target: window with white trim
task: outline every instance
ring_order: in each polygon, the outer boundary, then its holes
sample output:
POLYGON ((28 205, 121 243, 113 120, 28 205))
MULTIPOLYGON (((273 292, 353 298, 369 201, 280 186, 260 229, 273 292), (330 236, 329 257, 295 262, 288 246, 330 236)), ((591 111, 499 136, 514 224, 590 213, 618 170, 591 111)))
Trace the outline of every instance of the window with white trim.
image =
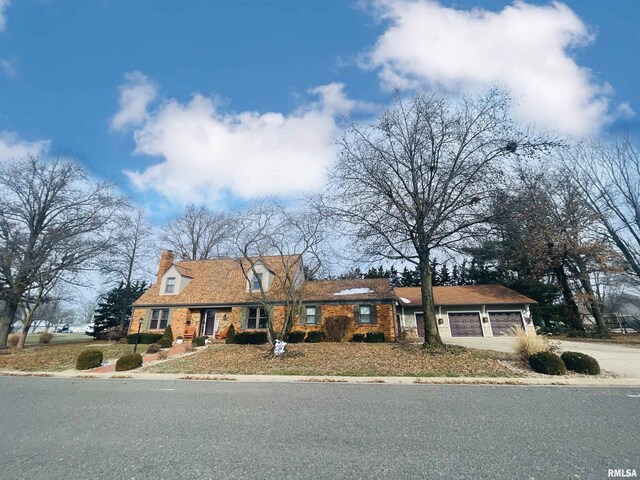
POLYGON ((316 324, 317 322, 316 307, 314 306, 307 306, 305 307, 305 311, 306 323, 309 324, 316 324))
POLYGON ((263 273, 254 273, 252 283, 252 290, 258 290, 258 292, 261 288, 261 285, 265 285, 262 283, 263 279, 263 273))
POLYGON ((175 283, 175 277, 168 277, 166 281, 165 289, 165 293, 174 293, 175 283))
POLYGON ((167 327, 169 315, 169 309, 153 309, 151 312, 151 316, 149 324, 149 329, 153 330, 160 329, 164 329, 167 327))
POLYGON ((267 319, 268 321, 267 313, 265 309, 260 307, 248 307, 247 325, 247 329, 267 329, 267 319))
POLYGON ((371 306, 369 305, 360 305, 360 323, 363 324, 371 324, 371 306))

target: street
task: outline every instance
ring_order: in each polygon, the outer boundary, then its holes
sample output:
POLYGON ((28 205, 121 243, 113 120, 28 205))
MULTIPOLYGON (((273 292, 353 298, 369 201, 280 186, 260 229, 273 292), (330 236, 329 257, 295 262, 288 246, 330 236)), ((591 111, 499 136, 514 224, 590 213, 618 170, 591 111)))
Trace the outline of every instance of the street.
POLYGON ((605 479, 608 469, 636 469, 640 475, 640 388, 604 388, 428 385, 278 384, 186 381, 102 380, 0 377, 0 401, 4 414, 0 419, 0 477, 8 479, 89 479, 318 478, 575 479, 605 479))

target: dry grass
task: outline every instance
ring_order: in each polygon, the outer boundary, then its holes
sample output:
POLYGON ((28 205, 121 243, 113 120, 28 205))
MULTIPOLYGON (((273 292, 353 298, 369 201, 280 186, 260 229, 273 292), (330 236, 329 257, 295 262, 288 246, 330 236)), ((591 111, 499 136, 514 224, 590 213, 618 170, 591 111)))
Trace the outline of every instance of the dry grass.
POLYGON ((90 349, 98 349, 103 352, 104 360, 117 358, 126 353, 132 353, 133 345, 99 343, 93 344, 89 343, 75 344, 54 344, 29 347, 25 350, 11 349, 10 354, 0 356, 0 370, 43 371, 58 371, 70 369, 74 369, 78 355, 83 351, 90 349))
POLYGON ((142 369, 146 372, 158 373, 211 374, 263 374, 308 375, 375 376, 514 376, 507 368, 499 364, 496 360, 512 358, 513 355, 483 350, 461 349, 442 349, 436 354, 425 353, 421 347, 416 345, 382 344, 320 343, 288 345, 287 349, 292 354, 281 357, 271 356, 267 346, 242 345, 215 345, 205 348, 190 356, 176 359, 142 369))
POLYGON ((515 349, 515 353, 524 361, 528 360, 530 356, 536 353, 549 350, 549 346, 543 337, 535 335, 527 335, 527 332, 519 325, 510 328, 508 335, 516 338, 517 341, 515 349))
POLYGON ((560 335, 549 337, 556 340, 581 342, 598 343, 608 343, 640 347, 640 334, 633 333, 631 334, 621 334, 613 333, 610 338, 600 338, 578 337, 568 337, 565 335, 560 335))
POLYGON ((19 342, 20 336, 19 334, 11 334, 8 336, 7 345, 11 348, 16 348, 19 342))

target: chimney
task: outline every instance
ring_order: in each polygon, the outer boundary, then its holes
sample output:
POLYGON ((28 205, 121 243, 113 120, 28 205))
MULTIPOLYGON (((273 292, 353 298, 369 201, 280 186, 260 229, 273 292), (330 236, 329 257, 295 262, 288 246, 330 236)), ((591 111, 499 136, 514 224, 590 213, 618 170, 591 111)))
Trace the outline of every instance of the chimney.
POLYGON ((175 257, 173 250, 166 250, 161 253, 160 261, 157 273, 156 281, 159 283, 161 280, 163 274, 173 265, 175 257))

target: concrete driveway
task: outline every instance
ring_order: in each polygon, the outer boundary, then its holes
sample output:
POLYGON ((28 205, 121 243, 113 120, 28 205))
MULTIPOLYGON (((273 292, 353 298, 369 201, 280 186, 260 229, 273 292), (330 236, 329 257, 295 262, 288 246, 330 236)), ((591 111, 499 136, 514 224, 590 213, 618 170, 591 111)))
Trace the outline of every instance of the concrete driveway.
MULTIPOLYGON (((549 339, 560 346, 560 352, 569 351, 575 351, 587 354, 597 359, 602 369, 632 378, 640 378, 640 349, 635 347, 603 343, 564 341, 549 339)), ((453 338, 444 339, 445 343, 459 345, 471 348, 486 349, 504 352, 514 352, 515 339, 507 336, 495 337, 453 338)))

